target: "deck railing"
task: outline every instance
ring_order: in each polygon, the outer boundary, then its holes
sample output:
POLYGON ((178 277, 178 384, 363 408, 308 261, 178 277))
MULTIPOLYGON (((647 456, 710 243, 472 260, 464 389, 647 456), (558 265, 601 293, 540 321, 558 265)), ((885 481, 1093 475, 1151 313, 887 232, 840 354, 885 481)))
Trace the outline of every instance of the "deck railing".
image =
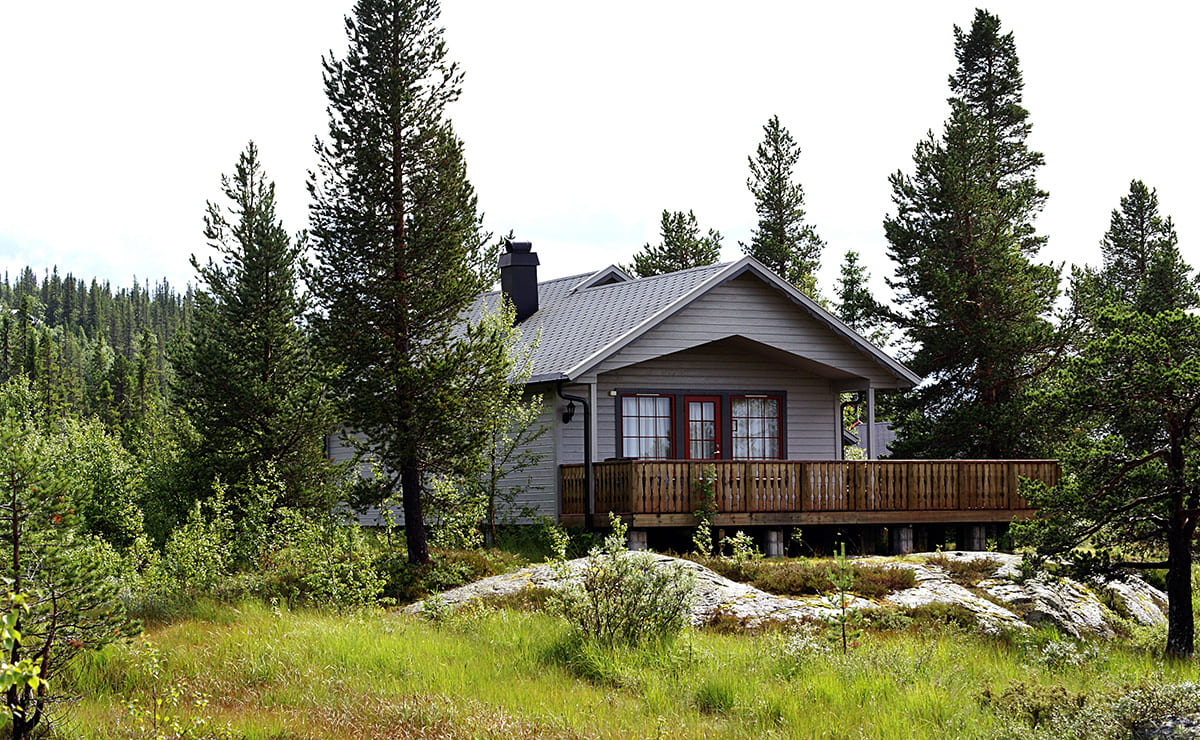
MULTIPOLYGON (((989 461, 977 460, 767 461, 648 461, 637 460, 594 463, 595 511, 623 514, 691 514, 700 507, 699 482, 711 466, 717 510, 722 513, 1004 511, 1023 511, 1031 508, 1018 491, 1021 478, 1057 484, 1060 474, 1059 464, 1052 460, 989 461)), ((562 515, 571 516, 584 514, 584 466, 580 464, 561 465, 562 515)))

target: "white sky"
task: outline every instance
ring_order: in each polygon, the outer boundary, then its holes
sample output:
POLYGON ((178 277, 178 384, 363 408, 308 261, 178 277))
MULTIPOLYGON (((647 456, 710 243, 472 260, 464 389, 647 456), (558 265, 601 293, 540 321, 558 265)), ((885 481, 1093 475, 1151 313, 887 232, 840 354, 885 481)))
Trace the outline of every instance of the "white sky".
MULTIPOLYGON (((913 147, 929 128, 939 132, 947 114, 947 77, 954 69, 952 26, 970 27, 974 4, 958 2, 627 1, 442 0, 449 53, 467 72, 464 96, 451 110, 489 229, 534 242, 544 278, 588 271, 629 259, 646 241, 657 241, 660 211, 694 209, 702 229, 717 228, 725 237, 724 259, 736 259, 755 222, 746 166, 769 116, 777 113, 804 151, 796 173, 806 192, 809 219, 828 244, 820 284, 828 294, 845 250, 859 250, 880 288, 890 270, 881 223, 891 207, 889 173, 911 169, 913 147)), ((306 172, 316 165, 311 143, 326 125, 320 58, 346 49, 342 20, 351 1, 211 0, 204 1, 4 2, 0 17, 0 269, 49 268, 127 285, 133 278, 193 282, 188 255, 209 256, 201 231, 205 200, 218 200, 220 174, 229 173, 248 139, 257 141, 286 226, 296 232, 307 224, 306 172)), ((1051 239, 1042 257, 1057 262, 1096 262, 1110 213, 1135 177, 1158 189, 1163 212, 1174 216, 1185 260, 1199 267, 1200 158, 1194 118, 1200 50, 1194 39, 1200 6, 1175 2, 1062 4, 1043 1, 988 4, 1016 38, 1034 130, 1030 144, 1047 158, 1038 181, 1051 195, 1038 227, 1051 239)))

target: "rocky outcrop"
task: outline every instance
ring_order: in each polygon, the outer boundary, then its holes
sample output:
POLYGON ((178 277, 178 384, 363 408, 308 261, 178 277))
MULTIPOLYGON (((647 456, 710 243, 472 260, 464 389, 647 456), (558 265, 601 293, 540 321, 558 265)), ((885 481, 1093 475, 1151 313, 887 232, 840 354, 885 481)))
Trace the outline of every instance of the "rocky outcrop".
MULTIPOLYGON (((937 603, 957 605, 973 614, 981 629, 991 632, 1049 625, 1078 638, 1086 634, 1112 636, 1118 614, 1147 625, 1165 623, 1165 594, 1136 578, 1089 585, 1044 573, 1032 578, 1021 578, 1021 557, 993 552, 924 553, 897 558, 870 558, 866 561, 913 570, 915 586, 889 594, 879 601, 853 597, 848 605, 854 609, 876 609, 889 605, 900 608, 914 608, 937 603), (978 577, 964 579, 960 573, 973 572, 978 577)), ((652 561, 661 568, 673 564, 694 574, 696 582, 692 624, 705 624, 718 615, 752 627, 767 622, 824 620, 835 612, 824 597, 784 598, 725 578, 695 562, 655 554, 652 561)), ((579 574, 587 559, 578 559, 556 567, 541 565, 486 579, 439 595, 440 602, 451 607, 475 600, 508 596, 527 588, 558 589, 579 574)), ((404 611, 420 612, 422 603, 408 605, 404 611)))

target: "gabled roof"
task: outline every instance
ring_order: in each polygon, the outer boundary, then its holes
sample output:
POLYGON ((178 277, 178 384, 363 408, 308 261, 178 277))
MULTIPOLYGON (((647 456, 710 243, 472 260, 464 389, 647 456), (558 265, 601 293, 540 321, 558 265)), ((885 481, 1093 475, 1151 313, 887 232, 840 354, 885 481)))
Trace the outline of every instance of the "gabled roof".
MULTIPOLYGON (((825 309, 748 255, 734 262, 701 267, 645 278, 620 280, 628 275, 609 267, 596 273, 566 277, 539 283, 539 310, 520 324, 523 343, 538 340, 530 382, 577 379, 626 346, 719 285, 749 273, 760 278, 868 356, 900 380, 916 385, 920 378, 839 320, 825 309)), ((494 307, 501 296, 497 291, 480 296, 472 313, 477 316, 486 307, 494 307)))

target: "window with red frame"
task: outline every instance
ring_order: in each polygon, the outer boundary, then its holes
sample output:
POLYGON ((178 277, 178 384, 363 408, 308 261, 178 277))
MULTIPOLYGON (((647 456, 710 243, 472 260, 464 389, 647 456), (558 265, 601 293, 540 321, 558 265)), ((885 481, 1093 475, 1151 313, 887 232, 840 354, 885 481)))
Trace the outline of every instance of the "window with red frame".
POLYGON ((780 397, 766 396, 735 396, 730 398, 731 433, 734 459, 780 459, 782 455, 782 426, 781 419, 782 403, 780 397))
POLYGON ((672 397, 663 395, 627 395, 621 397, 622 449, 622 456, 633 458, 656 458, 664 459, 672 457, 672 397))

